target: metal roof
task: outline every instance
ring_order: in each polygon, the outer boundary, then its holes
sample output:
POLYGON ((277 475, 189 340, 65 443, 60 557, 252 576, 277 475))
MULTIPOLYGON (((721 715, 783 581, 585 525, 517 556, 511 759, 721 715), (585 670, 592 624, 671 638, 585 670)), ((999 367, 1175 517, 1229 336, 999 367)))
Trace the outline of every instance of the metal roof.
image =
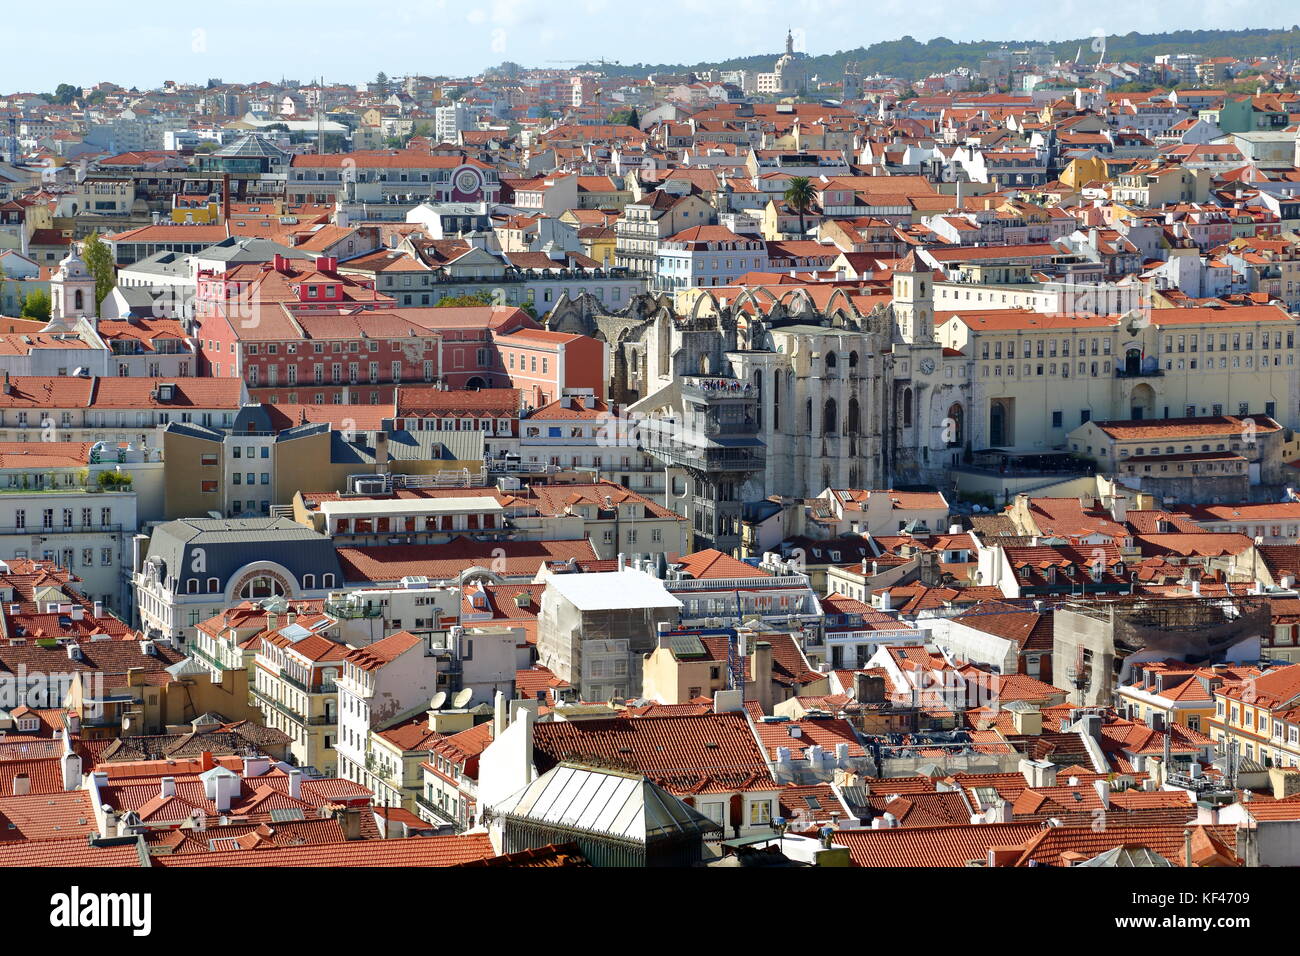
POLYGON ((628 567, 620 571, 554 575, 547 579, 547 587, 552 588, 580 611, 658 608, 680 608, 684 605, 666 589, 663 582, 651 575, 628 567))
POLYGON ((1173 865, 1169 860, 1144 846, 1132 845, 1134 846, 1119 846, 1077 865, 1079 867, 1124 867, 1147 868, 1172 867, 1173 865))
POLYGON ((721 832, 722 827, 640 775, 561 763, 495 808, 495 813, 641 843, 663 836, 700 835, 721 832))

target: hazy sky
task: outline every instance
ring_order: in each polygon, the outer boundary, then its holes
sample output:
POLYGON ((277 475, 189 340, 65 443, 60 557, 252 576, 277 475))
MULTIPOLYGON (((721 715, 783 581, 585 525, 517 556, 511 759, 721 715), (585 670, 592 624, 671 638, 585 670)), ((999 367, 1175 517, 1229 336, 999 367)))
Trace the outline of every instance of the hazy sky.
POLYGON ((910 35, 922 41, 941 35, 954 40, 1009 39, 1061 40, 1092 35, 1205 28, 1288 27, 1300 19, 1296 0, 1060 0, 1048 3, 1010 3, 1005 0, 509 0, 402 0, 370 3, 351 0, 231 0, 193 5, 173 0, 132 0, 118 5, 95 0, 64 0, 56 4, 26 3, 8 5, 0 19, 0 91, 47 91, 62 81, 82 85, 108 80, 128 86, 156 87, 164 81, 201 82, 212 76, 231 82, 286 78, 305 80, 322 73, 328 81, 365 82, 381 70, 391 74, 468 75, 507 59, 529 66, 544 66, 553 60, 605 58, 626 63, 690 63, 780 50, 787 27, 794 30, 806 52, 816 55, 910 35))

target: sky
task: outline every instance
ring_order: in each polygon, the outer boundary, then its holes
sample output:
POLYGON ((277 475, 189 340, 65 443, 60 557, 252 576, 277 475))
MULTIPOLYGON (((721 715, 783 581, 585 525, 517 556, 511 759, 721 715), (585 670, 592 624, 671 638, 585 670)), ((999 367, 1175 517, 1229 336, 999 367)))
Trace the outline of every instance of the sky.
POLYGON ((128 87, 155 88, 167 80, 199 84, 213 77, 228 82, 324 77, 327 82, 363 83, 379 73, 467 76, 509 59, 528 67, 563 66, 565 60, 587 61, 599 57, 622 63, 692 63, 781 51, 787 29, 794 31, 800 48, 815 56, 909 35, 922 41, 941 35, 957 41, 1013 39, 1062 40, 1100 35, 1192 29, 1286 28, 1300 19, 1295 0, 1059 0, 1048 3, 1010 3, 1005 0, 517 0, 228 0, 194 5, 167 0, 133 0, 119 5, 97 0, 62 0, 56 8, 34 3, 14 4, 0 19, 0 92, 45 92, 63 81, 82 86, 108 80, 128 87))

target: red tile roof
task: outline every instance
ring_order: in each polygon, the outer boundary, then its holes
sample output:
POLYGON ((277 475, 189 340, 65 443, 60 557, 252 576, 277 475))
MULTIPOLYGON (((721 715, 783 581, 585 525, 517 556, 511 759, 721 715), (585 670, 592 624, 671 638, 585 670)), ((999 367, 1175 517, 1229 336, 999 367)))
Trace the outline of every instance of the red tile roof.
POLYGON ((625 766, 675 794, 684 795, 703 793, 778 789, 768 771, 767 765, 743 714, 729 713, 694 716, 626 717, 540 723, 534 727, 534 753, 539 772, 544 773, 563 760, 599 759, 625 766))

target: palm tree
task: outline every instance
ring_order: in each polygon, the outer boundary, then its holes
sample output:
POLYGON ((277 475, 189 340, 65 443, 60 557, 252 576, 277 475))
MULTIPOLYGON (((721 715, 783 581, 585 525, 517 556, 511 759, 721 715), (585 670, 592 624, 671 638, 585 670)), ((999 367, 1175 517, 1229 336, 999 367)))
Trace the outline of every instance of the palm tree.
POLYGON ((784 200, 788 206, 799 214, 800 228, 801 235, 806 235, 805 214, 811 207, 815 196, 815 192, 808 177, 794 177, 790 181, 784 193, 784 200))

